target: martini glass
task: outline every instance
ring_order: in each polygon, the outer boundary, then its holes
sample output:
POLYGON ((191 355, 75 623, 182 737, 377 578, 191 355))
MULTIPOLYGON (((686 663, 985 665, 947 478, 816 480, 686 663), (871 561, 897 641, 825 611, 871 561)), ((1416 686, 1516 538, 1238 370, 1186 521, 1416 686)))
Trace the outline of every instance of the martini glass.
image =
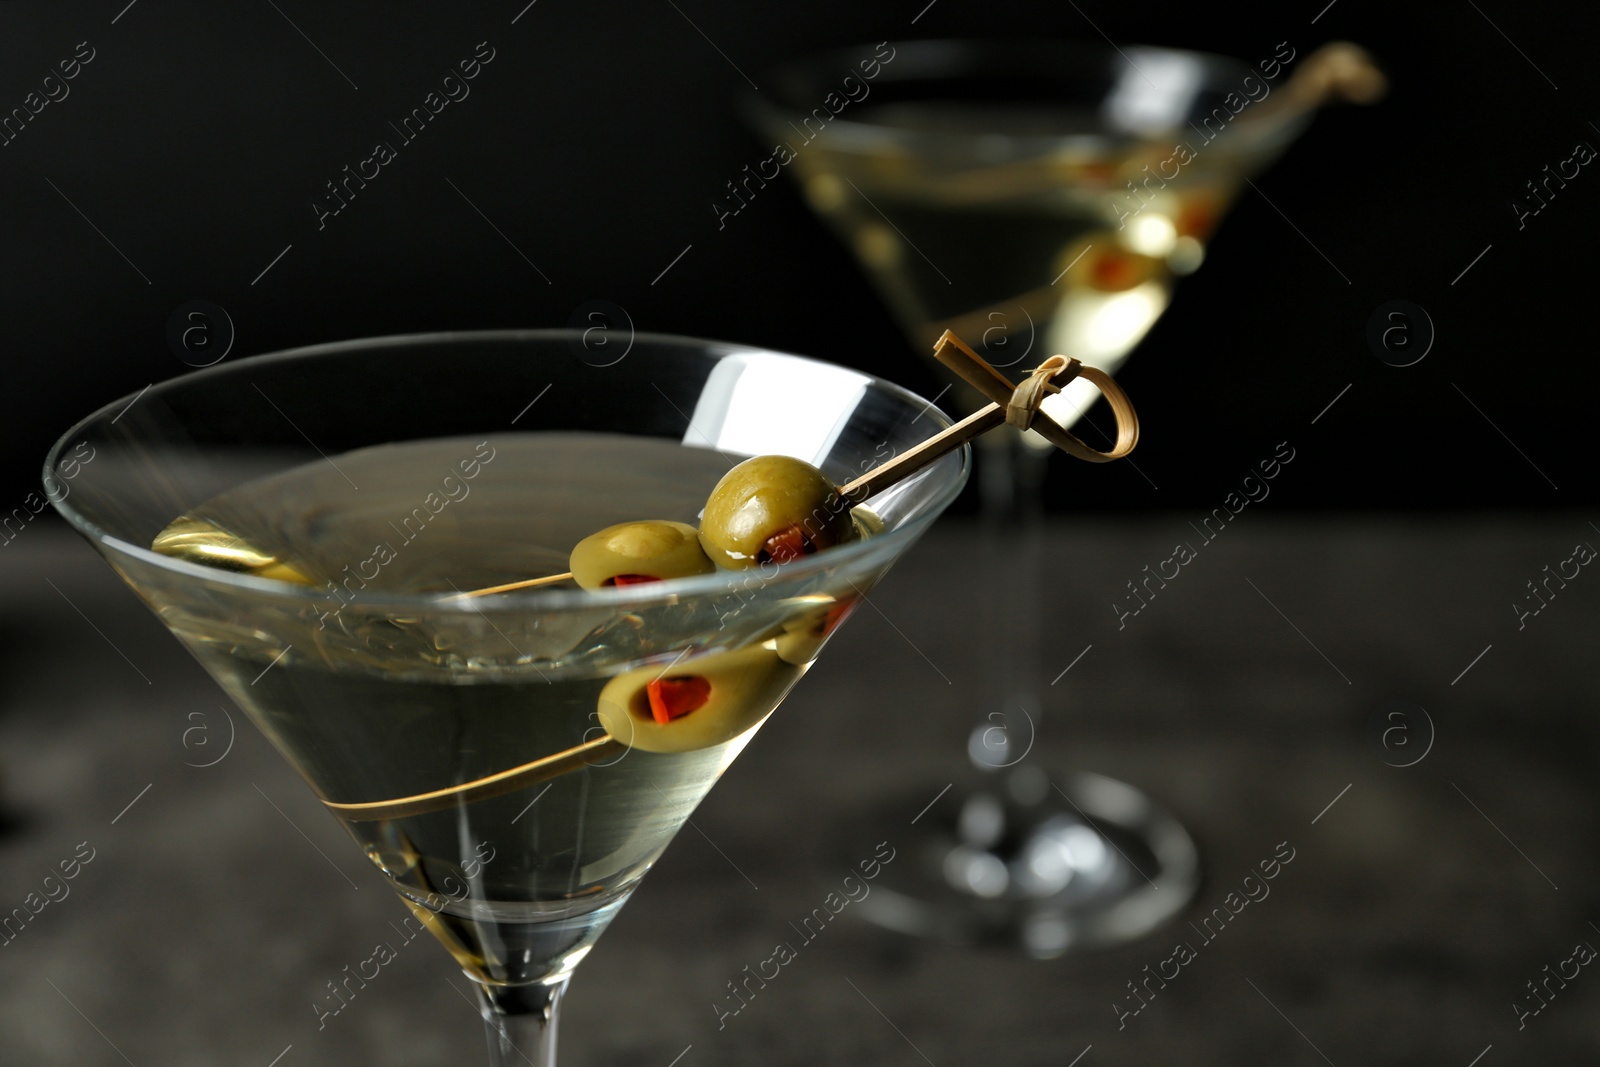
MULTIPOLYGON (((844 482, 949 423, 912 394, 849 369, 737 345, 640 334, 618 359, 575 330, 444 334, 341 343, 266 356, 200 371, 108 405, 63 436, 45 465, 47 487, 82 441, 96 453, 56 505, 237 702, 339 820, 408 910, 407 937, 427 931, 446 948, 479 992, 494 1065, 554 1063, 558 1005, 571 975, 690 813, 821 649, 817 618, 835 619, 878 580, 960 490, 968 465, 962 448, 870 499, 857 514, 872 536, 777 566, 590 591, 553 586, 469 599, 459 593, 565 570, 572 544, 607 524, 636 519, 695 520, 713 483, 744 455, 791 454, 844 482), (701 731, 687 741, 637 710, 647 686, 667 674, 710 679, 711 701, 683 720, 701 731)), ((318 1015, 342 1011, 341 991, 331 984, 318 1015)))
MULTIPOLYGON (((1268 165, 1304 130, 1317 106, 1337 98, 1368 102, 1383 92, 1383 77, 1358 47, 1340 42, 1299 60, 1287 44, 1249 65, 1214 56, 1159 48, 1057 43, 923 40, 841 50, 782 66, 762 78, 770 93, 749 103, 751 122, 774 146, 771 159, 798 180, 807 202, 855 255, 916 349, 926 353, 946 329, 966 338, 993 367, 1031 366, 1058 352, 1113 374, 1170 304, 1176 279, 1200 267, 1209 238, 1250 176, 1268 165)), ((923 868, 896 872, 908 885, 876 894, 872 914, 889 925, 918 934, 1006 938, 1039 956, 1140 936, 1176 913, 1198 888, 1197 854, 1183 828, 1133 788, 1088 774, 1048 777, 1025 757, 1038 717, 1038 677, 1038 636, 1045 622, 1036 589, 1010 575, 1037 572, 1041 540, 1041 485, 1049 446, 1031 432, 987 437, 978 466, 989 566, 1000 567, 988 585, 1010 593, 1005 630, 983 662, 993 667, 993 700, 970 737, 969 757, 983 784, 928 815, 923 868)), ((1098 394, 1079 380, 1046 401, 1042 410, 1065 428, 1084 418, 1089 442, 1112 439, 1090 412, 1098 394)), ((756 191, 747 173, 718 211, 736 213, 756 191)), ((754 177, 777 177, 764 161, 754 177)))

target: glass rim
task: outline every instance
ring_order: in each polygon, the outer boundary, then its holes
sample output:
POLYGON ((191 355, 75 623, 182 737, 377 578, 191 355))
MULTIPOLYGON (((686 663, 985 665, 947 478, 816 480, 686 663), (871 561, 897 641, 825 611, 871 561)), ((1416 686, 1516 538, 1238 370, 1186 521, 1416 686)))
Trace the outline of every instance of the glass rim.
MULTIPOLYGON (((968 443, 953 453, 960 466, 955 476, 933 490, 933 508, 874 536, 780 565, 770 576, 757 567, 600 590, 538 587, 481 597, 464 597, 457 593, 375 593, 345 606, 362 613, 506 611, 552 613, 570 609, 662 605, 688 597, 714 596, 745 587, 752 575, 759 575, 762 587, 790 584, 892 547, 902 553, 957 496, 971 470, 971 447, 968 443)), ((197 380, 240 373, 239 368, 341 355, 365 350, 449 343, 487 343, 529 341, 569 341, 581 337, 582 331, 569 328, 453 330, 348 339, 263 353, 195 370, 110 401, 73 424, 48 451, 43 467, 46 495, 54 509, 81 535, 103 548, 184 577, 206 581, 252 595, 316 605, 329 602, 329 590, 208 566, 159 553, 112 535, 49 490, 58 459, 89 427, 148 393, 155 396, 189 386, 197 380)), ((694 351, 708 359, 716 349, 784 357, 834 369, 842 365, 752 344, 651 332, 635 332, 633 339, 694 351)), ((926 411, 936 432, 954 423, 941 409, 907 388, 859 370, 869 386, 926 411)), ((908 481, 929 476, 932 467, 911 476, 908 481)))
MULTIPOLYGON (((919 38, 891 43, 898 50, 929 55, 960 50, 991 55, 1019 49, 1041 55, 1054 50, 1064 56, 1119 58, 1130 63, 1126 51, 1186 57, 1199 63, 1205 74, 1204 85, 1216 86, 1233 74, 1241 79, 1258 75, 1247 61, 1232 56, 1195 49, 1134 43, 1122 45, 1079 38, 1048 38, 1036 39, 975 37, 971 38, 919 38)), ((995 135, 981 132, 935 133, 880 121, 864 121, 840 112, 829 119, 827 130, 842 133, 835 147, 888 141, 907 147, 931 141, 976 144, 995 135)), ((1098 143, 1157 143, 1183 129, 1176 126, 1169 130, 1140 135, 1081 132, 1066 134, 1004 134, 1012 142, 1040 150, 1098 143)), ((826 48, 767 65, 763 77, 781 82, 785 75, 817 73, 825 63, 844 59, 855 60, 870 44, 826 48)), ((786 119, 807 114, 780 88, 773 100, 746 94, 745 114, 758 122, 776 116, 786 119)), ((932 78, 958 79, 964 75, 957 68, 944 75, 928 74, 932 78)), ((1279 137, 1290 138, 1302 123, 1290 122, 1279 137)))

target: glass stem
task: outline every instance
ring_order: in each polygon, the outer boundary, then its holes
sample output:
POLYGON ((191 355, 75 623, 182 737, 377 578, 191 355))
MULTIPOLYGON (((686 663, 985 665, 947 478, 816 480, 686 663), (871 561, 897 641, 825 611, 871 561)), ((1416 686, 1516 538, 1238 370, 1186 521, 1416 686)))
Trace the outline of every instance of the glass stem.
POLYGON ((1006 428, 981 440, 987 446, 980 457, 980 514, 987 565, 991 570, 990 588, 998 591, 999 616, 986 660, 995 676, 987 689, 1002 704, 990 710, 1001 712, 1009 745, 997 762, 1008 766, 1018 759, 1036 729, 1039 704, 1037 673, 1040 669, 1042 552, 1044 530, 1042 485, 1050 453, 1026 445, 1018 432, 1006 428), (1032 729, 1023 720, 1023 714, 1035 717, 1032 729), (1011 743, 1020 747, 1010 752, 1011 743))
POLYGON ((515 986, 486 986, 478 983, 480 1010, 484 1018, 490 1054, 490 1067, 555 1067, 559 1005, 566 988, 567 978, 555 982, 515 986))

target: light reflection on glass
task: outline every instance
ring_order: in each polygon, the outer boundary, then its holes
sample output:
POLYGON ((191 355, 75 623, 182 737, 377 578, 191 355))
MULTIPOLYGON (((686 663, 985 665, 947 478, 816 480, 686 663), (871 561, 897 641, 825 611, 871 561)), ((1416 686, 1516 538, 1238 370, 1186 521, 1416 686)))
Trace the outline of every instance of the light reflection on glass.
POLYGON ((851 412, 855 410, 871 379, 856 372, 799 359, 766 354, 754 359, 736 353, 716 364, 693 411, 682 443, 690 447, 713 448, 734 455, 781 454, 817 463, 830 453, 851 412))

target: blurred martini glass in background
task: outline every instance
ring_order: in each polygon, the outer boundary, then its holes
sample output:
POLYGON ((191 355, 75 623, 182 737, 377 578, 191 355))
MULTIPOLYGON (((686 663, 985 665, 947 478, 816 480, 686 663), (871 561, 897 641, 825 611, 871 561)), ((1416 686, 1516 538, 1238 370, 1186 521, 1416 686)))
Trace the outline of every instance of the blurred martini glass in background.
MULTIPOLYGON (((1369 103, 1383 93, 1384 78, 1361 49, 1334 43, 1299 61, 1286 43, 1252 65, 1182 50, 1055 43, 926 40, 838 51, 778 67, 763 79, 770 92, 750 100, 749 116, 775 150, 756 177, 773 177, 779 164, 798 180, 806 201, 853 252, 917 351, 927 352, 946 328, 967 337, 993 366, 1027 368, 1058 352, 1114 373, 1169 305, 1175 279, 1201 266, 1207 242, 1250 176, 1270 163, 1304 130, 1316 108, 1336 98, 1369 103)), ((1006 577, 1031 572, 1039 553, 1042 469, 1048 448, 1034 433, 992 434, 980 451, 980 488, 996 585, 1013 591, 995 650, 982 659, 996 666, 993 709, 1008 708, 1003 728, 986 717, 972 734, 969 755, 985 783, 963 799, 950 797, 927 821, 926 863, 896 893, 875 893, 879 920, 912 933, 1019 940, 1034 955, 1055 956, 1072 946, 1136 938, 1177 912, 1198 885, 1196 854, 1187 833, 1134 789, 1093 775, 1051 780, 1023 757, 1038 703, 1038 660, 1038 635, 1049 627, 1031 586, 1006 577)), ((1089 413, 1099 394, 1080 379, 1046 401, 1042 410, 1065 427, 1085 417, 1090 444, 1111 438, 1089 413)), ((730 182, 728 208, 739 210, 740 186, 730 182)))
MULTIPOLYGON (((494 1066, 554 1064, 557 1008, 570 976, 691 812, 817 655, 830 630, 960 491, 967 452, 948 453, 854 509, 868 536, 757 571, 720 570, 673 547, 671 581, 640 576, 663 560, 626 561, 632 583, 552 586, 487 596, 459 594, 565 571, 574 545, 619 522, 647 549, 677 522, 694 524, 713 487, 742 456, 764 453, 806 460, 840 483, 876 467, 881 448, 906 453, 948 422, 918 397, 852 370, 744 346, 639 335, 621 361, 592 366, 575 330, 428 335, 346 343, 246 360, 190 374, 109 405, 67 433, 46 461, 46 487, 57 486, 71 449, 86 441, 96 458, 54 502, 285 755, 409 909, 406 936, 432 933, 478 989, 494 1066), (509 430, 518 406, 548 391, 551 398, 509 430)), ((323 1022, 346 1005, 332 982, 308 991, 323 1022)))

